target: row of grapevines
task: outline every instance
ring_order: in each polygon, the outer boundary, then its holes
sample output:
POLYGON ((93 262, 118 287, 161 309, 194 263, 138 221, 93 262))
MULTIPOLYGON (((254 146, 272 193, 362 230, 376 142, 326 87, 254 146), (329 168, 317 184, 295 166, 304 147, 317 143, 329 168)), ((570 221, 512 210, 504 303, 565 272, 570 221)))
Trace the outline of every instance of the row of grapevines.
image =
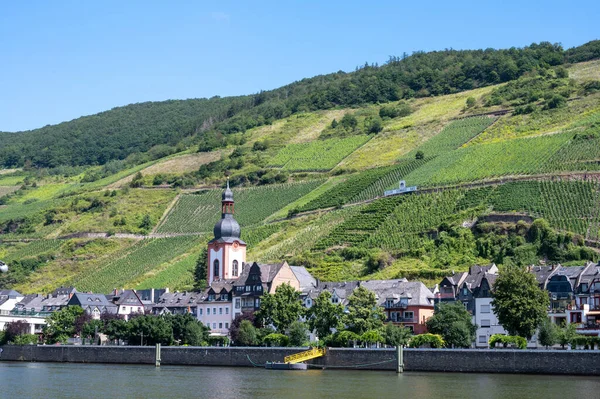
POLYGON ((8 262, 25 258, 32 257, 51 252, 58 249, 62 245, 63 241, 56 239, 49 240, 41 239, 42 240, 37 240, 20 247, 15 250, 11 252, 5 257, 4 261, 8 262))
POLYGON ((199 238, 195 236, 181 236, 172 238, 150 239, 144 240, 132 251, 120 258, 111 261, 103 265, 99 265, 97 270, 91 273, 87 273, 84 277, 78 280, 74 281, 74 286, 80 291, 108 292, 115 288, 126 287, 128 283, 142 276, 154 268, 172 259, 185 253, 198 243, 199 238))
POLYGON ((494 143, 476 145, 458 149, 439 156, 408 175, 406 179, 411 184, 432 186, 442 184, 450 184, 511 175, 531 174, 543 172, 549 159, 571 138, 572 134, 557 134, 553 135, 531 138, 526 138, 494 143))
POLYGON ((282 227, 282 223, 273 223, 260 226, 244 229, 242 231, 241 238, 246 242, 247 246, 251 248, 272 235, 279 231, 282 227))
POLYGON ((495 121, 494 117, 483 116, 460 119, 452 122, 446 126, 435 136, 424 143, 416 149, 412 151, 409 155, 413 155, 417 151, 423 151, 426 156, 435 156, 443 154, 456 149, 482 132, 495 121))
MULTIPOLYGON (((277 211, 307 194, 321 184, 323 180, 313 180, 313 181, 264 186, 234 190, 236 219, 242 226, 248 226, 259 223, 277 211)), ((207 232, 211 231, 215 223, 219 220, 221 213, 221 190, 211 190, 193 194, 181 195, 177 202, 157 229, 158 233, 184 233, 207 232)))
POLYGON ((199 254, 192 254, 188 256, 170 266, 166 269, 159 272, 153 276, 145 280, 136 287, 136 289, 164 288, 168 288, 173 291, 185 291, 193 289, 194 283, 194 272, 199 254))
POLYGON ((282 149, 270 162, 269 166, 282 168, 292 171, 326 171, 330 170, 359 147, 366 143, 373 136, 361 135, 357 135, 344 138, 335 138, 324 140, 318 140, 307 143, 297 144, 291 144, 282 149))

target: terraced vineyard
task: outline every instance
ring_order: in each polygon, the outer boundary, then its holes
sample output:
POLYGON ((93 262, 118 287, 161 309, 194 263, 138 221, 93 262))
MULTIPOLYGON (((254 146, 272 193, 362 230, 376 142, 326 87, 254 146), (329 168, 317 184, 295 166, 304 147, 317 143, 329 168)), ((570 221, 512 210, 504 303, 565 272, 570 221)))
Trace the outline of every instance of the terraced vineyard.
MULTIPOLYGON (((243 226, 249 226, 261 222, 275 212, 312 191, 324 181, 315 180, 306 182, 264 186, 245 189, 235 189, 235 202, 236 220, 243 226)), ((193 194, 182 194, 177 202, 157 229, 157 233, 195 233, 212 231, 214 225, 220 217, 221 211, 221 198, 222 190, 212 190, 193 194)))
POLYGON ((335 138, 324 140, 316 140, 308 143, 296 144, 290 144, 283 149, 269 162, 269 166, 273 167, 277 167, 292 171, 326 171, 330 170, 334 167, 351 153, 369 140, 372 136, 362 135, 358 135, 345 138, 335 138))
POLYGON ((524 175, 544 172, 555 153, 571 139, 572 134, 556 134, 542 137, 519 139, 502 142, 472 146, 455 150, 439 156, 408 175, 405 179, 412 184, 423 186, 430 186, 472 181, 509 175, 524 175))
POLYGON ((198 256, 197 254, 191 254, 163 270, 146 279, 135 288, 138 289, 146 289, 162 287, 167 287, 173 291, 183 291, 193 289, 194 283, 194 272, 198 256))
POLYGON ((115 288, 126 287, 128 283, 139 278, 148 272, 166 262, 189 251, 194 246, 200 242, 197 236, 183 236, 181 237, 142 240, 122 256, 99 266, 93 271, 74 280, 73 284, 78 290, 106 293, 115 288))
POLYGON ((435 136, 410 153, 409 156, 419 151, 423 151, 427 157, 444 154, 457 148, 469 141, 489 127, 496 119, 488 116, 480 116, 461 119, 452 122, 445 127, 435 136))
POLYGON ((30 243, 25 244, 10 252, 8 254, 3 260, 7 262, 37 256, 42 254, 51 252, 59 248, 63 244, 63 240, 37 240, 30 243))
POLYGON ((372 169, 350 176, 345 182, 338 184, 311 201, 300 208, 300 211, 307 211, 337 206, 353 202, 358 202, 374 198, 383 195, 385 188, 394 182, 396 183, 413 170, 423 165, 427 160, 424 159, 420 160, 405 160, 394 166, 372 169))

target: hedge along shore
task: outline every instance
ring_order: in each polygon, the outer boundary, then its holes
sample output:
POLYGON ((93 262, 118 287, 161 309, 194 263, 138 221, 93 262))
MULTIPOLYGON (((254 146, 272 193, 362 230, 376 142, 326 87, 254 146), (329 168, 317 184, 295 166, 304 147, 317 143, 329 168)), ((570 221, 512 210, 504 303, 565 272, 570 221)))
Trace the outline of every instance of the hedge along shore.
MULTIPOLYGON (((403 349, 404 371, 457 372, 580 375, 600 376, 600 350, 522 350, 500 349, 485 350, 463 349, 403 349)), ((2 347, 0 361, 94 363, 125 364, 155 364, 155 347, 114 346, 20 346, 7 345, 2 347)), ((161 347, 161 365, 256 367, 261 367, 267 362, 282 362, 284 357, 304 350, 307 348, 191 347, 161 347)), ((330 348, 325 356, 308 362, 312 367, 330 369, 386 370, 395 371, 397 366, 396 353, 395 349, 374 349, 330 348)))

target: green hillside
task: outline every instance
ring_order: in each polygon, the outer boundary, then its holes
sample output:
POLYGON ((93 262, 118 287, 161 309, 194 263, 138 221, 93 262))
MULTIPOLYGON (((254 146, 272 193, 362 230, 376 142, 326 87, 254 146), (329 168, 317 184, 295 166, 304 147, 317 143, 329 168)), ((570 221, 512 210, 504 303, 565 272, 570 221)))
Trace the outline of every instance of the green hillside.
POLYGON ((600 244, 600 61, 596 41, 568 51, 544 43, 512 52, 490 51, 419 53, 405 59, 391 59, 384 67, 366 66, 350 74, 339 73, 305 80, 286 86, 290 96, 283 98, 281 89, 246 97, 132 105, 45 129, 48 139, 45 161, 26 154, 37 154, 36 131, 0 136, 0 162, 17 168, 0 172, 0 258, 9 264, 10 272, 0 275, 0 288, 14 287, 22 292, 48 292, 60 285, 73 284, 80 290, 106 292, 116 288, 144 288, 166 286, 174 290, 193 289, 196 265, 220 215, 220 196, 228 174, 236 200, 236 218, 242 227, 242 237, 248 244, 248 261, 285 261, 306 266, 318 278, 335 280, 406 277, 432 281, 454 270, 465 270, 473 264, 494 262, 501 265, 545 263, 579 264, 598 259, 600 244), (400 179, 419 188, 415 193, 383 198, 383 191, 397 186, 400 179), (87 154, 71 155, 71 144, 85 145, 89 133, 97 139, 87 154), (132 144, 138 128, 144 130, 137 146, 132 144), (69 145, 58 138, 75 136, 69 145), (112 136, 108 124, 123 134, 112 136), (457 65, 450 84, 450 65, 457 65))

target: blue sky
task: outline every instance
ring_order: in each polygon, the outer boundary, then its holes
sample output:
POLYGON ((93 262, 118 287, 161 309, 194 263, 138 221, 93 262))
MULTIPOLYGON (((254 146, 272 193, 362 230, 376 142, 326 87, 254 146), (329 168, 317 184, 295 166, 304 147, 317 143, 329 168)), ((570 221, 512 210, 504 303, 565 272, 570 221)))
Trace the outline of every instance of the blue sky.
POLYGON ((277 87, 305 77, 342 70, 349 71, 366 62, 384 63, 389 56, 420 50, 492 48, 518 47, 541 41, 559 42, 568 48, 599 38, 600 3, 596 1, 512 1, 494 2, 472 1, 280 1, 133 1, 6 1, 0 2, 0 131, 19 131, 57 123, 135 102, 246 94, 277 87))

